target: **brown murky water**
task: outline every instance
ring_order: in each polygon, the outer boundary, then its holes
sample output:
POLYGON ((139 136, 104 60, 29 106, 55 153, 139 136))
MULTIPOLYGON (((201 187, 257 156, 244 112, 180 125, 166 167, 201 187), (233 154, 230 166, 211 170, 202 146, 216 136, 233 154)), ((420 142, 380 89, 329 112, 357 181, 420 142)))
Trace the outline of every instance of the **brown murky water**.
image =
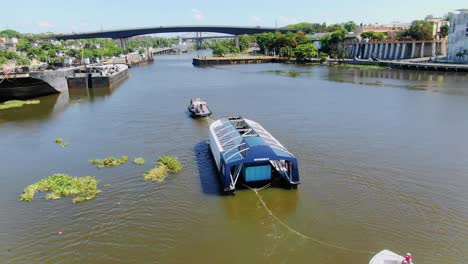
POLYGON ((468 75, 404 71, 351 69, 273 64, 198 68, 191 66, 190 56, 159 57, 154 65, 131 69, 131 77, 115 90, 75 91, 69 94, 41 98, 42 104, 0 112, 0 263, 357 263, 368 263, 372 255, 339 248, 376 252, 386 248, 402 254, 412 252, 416 263, 468 263, 468 75), (259 193, 276 217, 293 229, 311 238, 304 238, 277 222, 262 206, 254 192, 245 189, 232 197, 221 196, 213 165, 206 142, 210 120, 192 120, 186 112, 186 103, 194 96, 206 97, 214 113, 213 119, 238 114, 259 122, 299 158, 301 183, 298 190, 267 189, 259 193), (101 192, 95 200, 73 205, 69 199, 46 201, 42 194, 29 204, 17 200, 24 187, 48 175, 62 172, 77 176, 94 175, 101 180, 101 192), (129 163, 119 167, 99 170, 88 164, 87 160, 112 155, 125 155, 153 160, 163 154, 179 157, 185 167, 184 171, 159 184, 142 181, 141 173, 149 169, 151 164, 140 166, 129 163), (63 149, 52 142, 59 136, 71 144, 63 149), (316 239, 334 246, 319 244, 316 239))

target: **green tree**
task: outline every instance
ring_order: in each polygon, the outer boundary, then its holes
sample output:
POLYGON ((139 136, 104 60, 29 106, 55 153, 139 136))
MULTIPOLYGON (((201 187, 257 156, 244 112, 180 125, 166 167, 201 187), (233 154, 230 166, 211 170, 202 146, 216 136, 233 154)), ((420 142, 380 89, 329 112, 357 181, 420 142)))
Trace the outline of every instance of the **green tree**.
POLYGON ((16 45, 18 51, 22 51, 27 53, 32 47, 31 42, 24 38, 20 38, 19 40, 18 38, 18 42, 17 47, 16 45))
POLYGON ((292 47, 288 46, 286 47, 281 47, 279 50, 280 55, 289 59, 289 58, 294 57, 294 51, 292 47))
POLYGON ((326 26, 324 26, 318 23, 314 23, 303 22, 295 24, 287 25, 286 28, 298 29, 305 33, 306 34, 313 34, 319 32, 320 32, 326 28, 326 26))
POLYGON ((440 38, 446 38, 448 36, 449 32, 449 26, 450 25, 446 24, 441 26, 439 34, 440 38))
POLYGON ((353 32, 356 29, 357 25, 354 21, 347 21, 349 22, 345 22, 343 25, 343 28, 349 32, 353 32))
POLYGON ((257 34, 256 37, 256 41, 261 51, 262 52, 267 53, 265 52, 270 51, 273 49, 275 40, 275 34, 270 32, 268 32, 266 33, 257 34))
POLYGON ((411 24, 410 28, 400 33, 398 37, 400 39, 424 40, 428 40, 432 39, 433 35, 432 36, 433 30, 433 22, 421 20, 416 20, 411 23, 411 24))
POLYGON ((333 48, 332 52, 332 56, 337 59, 341 62, 341 61, 349 56, 349 54, 344 43, 339 43, 333 48))
POLYGON ((251 43, 255 41, 255 37, 250 35, 240 35, 239 38, 239 47, 241 52, 246 51, 251 45, 251 43))
POLYGON ((229 49, 228 48, 225 44, 226 43, 222 43, 219 41, 217 42, 215 42, 211 47, 211 48, 213 51, 213 55, 216 56, 223 56, 228 53, 229 53, 229 49))
POLYGON ((302 44, 297 46, 294 50, 294 55, 296 58, 296 60, 300 62, 307 61, 316 56, 317 56, 317 48, 312 43, 308 43, 306 44, 302 44))
POLYGON ((345 30, 340 29, 336 31, 331 34, 328 34, 324 36, 320 39, 321 47, 321 51, 331 55, 333 57, 337 58, 344 57, 344 51, 346 51, 347 50, 343 47, 346 45, 343 44, 345 39, 346 34, 345 30))
POLYGON ((386 38, 386 34, 385 34, 381 32, 377 33, 376 32, 372 38, 376 40, 382 40, 386 38))
POLYGON ((0 37, 12 38, 13 37, 19 38, 21 35, 20 33, 14 30, 9 29, 5 29, 7 30, 0 31, 0 37))
POLYGON ((370 39, 374 36, 375 32, 373 31, 365 31, 367 32, 362 32, 361 35, 362 38, 366 38, 370 39))
POLYGON ((340 30, 342 30, 342 25, 340 24, 333 24, 328 26, 327 26, 326 30, 329 32, 334 32, 340 30))

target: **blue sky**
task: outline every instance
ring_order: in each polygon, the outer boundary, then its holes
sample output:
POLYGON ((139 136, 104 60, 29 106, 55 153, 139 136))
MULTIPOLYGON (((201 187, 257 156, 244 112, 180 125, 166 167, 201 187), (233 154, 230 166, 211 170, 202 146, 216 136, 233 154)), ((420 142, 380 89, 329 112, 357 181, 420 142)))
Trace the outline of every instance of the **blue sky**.
POLYGON ((10 28, 23 32, 59 32, 64 33, 94 31, 125 28, 173 25, 216 25, 265 26, 275 27, 275 23, 279 26, 300 22, 318 22, 337 23, 352 20, 358 23, 390 23, 395 21, 408 22, 417 19, 421 19, 430 14, 441 16, 446 13, 461 8, 468 8, 468 2, 464 0, 420 0, 416 1, 406 0, 394 0, 388 1, 368 0, 346 1, 331 0, 321 1, 306 0, 260 1, 251 0, 221 1, 217 0, 193 1, 184 0, 162 1, 139 0, 131 1, 113 0, 109 1, 89 0, 66 1, 50 0, 25 0, 12 4, 1 4, 0 30, 10 28))

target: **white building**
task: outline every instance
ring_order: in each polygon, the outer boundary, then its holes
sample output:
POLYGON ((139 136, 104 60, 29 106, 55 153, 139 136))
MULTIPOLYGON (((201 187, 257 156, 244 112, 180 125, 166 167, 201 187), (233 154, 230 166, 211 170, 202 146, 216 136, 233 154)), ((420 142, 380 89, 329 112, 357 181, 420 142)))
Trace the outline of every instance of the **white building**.
POLYGON ((5 50, 16 51, 16 46, 18 43, 18 39, 14 37, 12 38, 0 38, 0 48, 1 50, 5 50))
POLYGON ((443 20, 445 19, 435 18, 430 18, 425 20, 433 23, 433 30, 432 35, 434 40, 438 40, 441 39, 440 34, 442 26, 449 25, 449 21, 443 20))
POLYGON ((449 44, 447 58, 450 61, 468 63, 468 9, 459 9, 459 14, 455 14, 451 19, 450 23, 449 38, 449 44))

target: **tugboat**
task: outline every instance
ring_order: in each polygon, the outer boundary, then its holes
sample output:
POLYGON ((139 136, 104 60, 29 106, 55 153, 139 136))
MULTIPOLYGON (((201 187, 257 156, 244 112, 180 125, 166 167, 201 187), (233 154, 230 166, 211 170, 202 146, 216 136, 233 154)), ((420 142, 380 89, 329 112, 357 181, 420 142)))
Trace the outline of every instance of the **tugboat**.
POLYGON ((191 113, 192 117, 196 118, 203 117, 207 117, 211 115, 212 113, 209 109, 207 105, 206 101, 203 100, 199 98, 195 98, 195 99, 192 98, 188 107, 189 112, 191 113))

